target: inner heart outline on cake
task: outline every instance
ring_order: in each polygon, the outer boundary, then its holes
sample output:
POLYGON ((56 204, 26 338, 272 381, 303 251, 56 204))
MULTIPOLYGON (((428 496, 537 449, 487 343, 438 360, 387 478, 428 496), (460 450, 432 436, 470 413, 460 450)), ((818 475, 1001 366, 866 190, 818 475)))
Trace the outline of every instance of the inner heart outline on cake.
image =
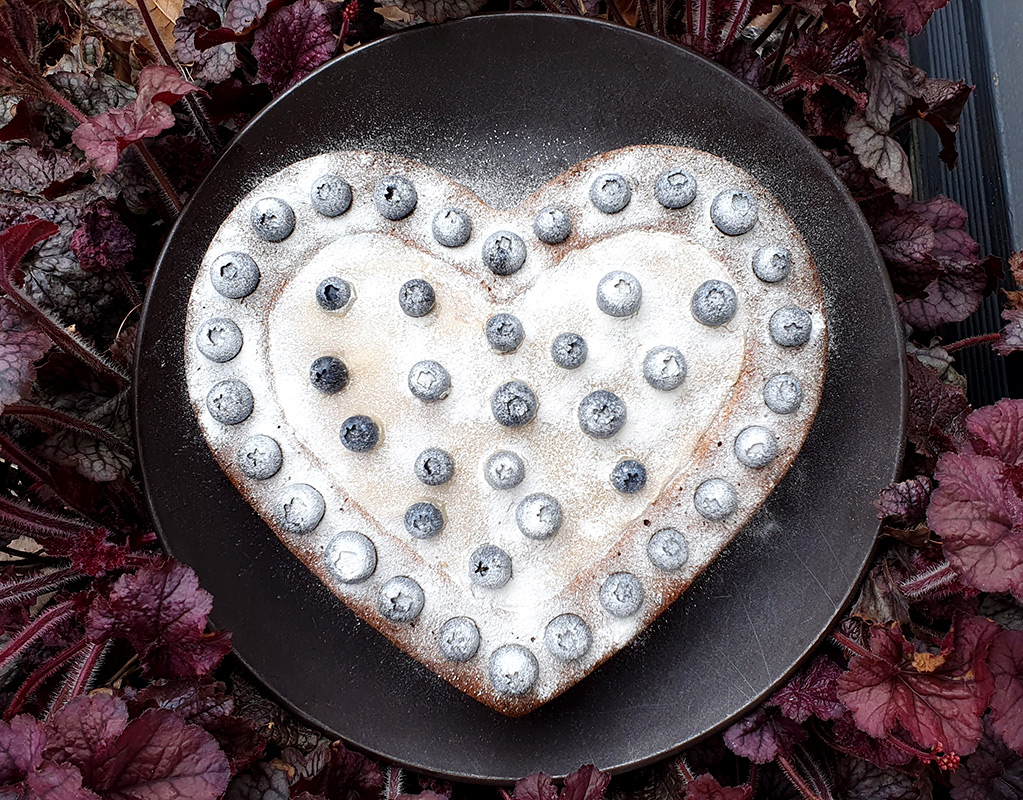
POLYGON ((211 242, 193 288, 185 334, 186 375, 196 416, 216 461, 285 545, 360 617, 457 688, 507 715, 526 714, 584 677, 653 621, 725 547, 782 478, 801 448, 820 402, 827 351, 825 300, 810 254, 794 224, 767 191, 747 173, 708 153, 679 147, 639 146, 596 156, 554 179, 513 209, 495 209, 429 167, 389 154, 345 150, 303 160, 261 181, 234 209, 211 242), (611 391, 625 406, 624 424, 607 438, 583 430, 578 414, 586 396, 611 391), (535 414, 519 427, 501 424, 493 405, 495 394, 509 382, 524 382, 536 400, 535 414), (618 316, 597 300, 602 278, 622 270, 643 288, 637 311, 618 316), (677 347, 684 356, 685 379, 676 388, 656 387, 644 374, 644 359, 657 347, 677 347), (557 499, 562 523, 550 538, 539 538, 515 513, 539 493, 557 499), (693 307, 693 298, 711 280, 734 287, 735 312, 722 324, 693 307), (441 364, 451 383, 443 398, 428 403, 410 391, 410 371, 423 361, 441 364), (253 436, 269 437, 280 447, 281 466, 262 478, 238 460, 253 436), (226 380, 246 386, 252 399, 238 420, 211 414, 210 397, 226 380), (496 489, 485 476, 487 461, 498 450, 518 455, 525 477, 512 488, 496 489), (212 320, 231 320, 242 344, 232 358, 197 347, 212 320), (503 312, 521 322, 521 343, 510 352, 495 351, 485 332, 487 320, 503 312), (347 373, 342 390, 325 394, 310 383, 310 364, 324 356, 340 359, 347 373), (325 175, 339 176, 351 190, 349 205, 325 215, 311 193, 325 175), (451 479, 433 486, 416 476, 416 459, 432 447, 452 456, 451 479), (667 208, 657 180, 681 169, 695 180, 695 196, 679 208, 667 208), (562 333, 578 333, 586 342, 586 361, 571 370, 554 362, 551 344, 562 333), (433 222, 454 207, 472 224, 467 241, 452 248, 433 222), (444 527, 432 537, 405 525, 406 512, 420 502, 439 510, 444 527), (610 478, 618 464, 635 460, 645 467, 646 484, 633 493, 618 491, 610 478), (540 212, 553 207, 567 214, 572 232, 559 243, 533 225, 540 212), (378 438, 359 452, 339 436, 348 419, 371 419, 378 438), (382 196, 398 176, 415 192, 415 207, 398 218, 382 196), (333 276, 344 278, 352 294, 339 309, 326 311, 316 289, 333 276), (526 254, 520 269, 485 261, 490 241, 526 254), (259 271, 242 293, 213 278, 246 266, 240 253, 259 271), (435 302, 419 317, 402 306, 424 299, 401 288, 425 279, 435 302), (753 262, 772 247, 788 252, 785 269, 753 262), (288 509, 320 511, 311 529, 299 531, 288 509), (609 213, 595 185, 618 191, 619 210, 609 213), (687 558, 679 565, 664 555, 682 539, 687 558), (791 307, 807 312, 811 327, 784 316, 791 307), (801 401, 776 389, 801 386, 801 401))

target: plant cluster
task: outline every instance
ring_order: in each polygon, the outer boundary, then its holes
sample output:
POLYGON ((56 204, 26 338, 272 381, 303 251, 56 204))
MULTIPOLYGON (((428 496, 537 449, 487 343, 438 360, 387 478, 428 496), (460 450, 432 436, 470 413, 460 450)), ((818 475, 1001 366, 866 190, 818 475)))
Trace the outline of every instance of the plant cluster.
MULTIPOLYGON (((207 625, 213 601, 191 569, 160 554, 141 494, 129 431, 129 378, 141 295, 171 221, 221 149, 257 110, 331 57, 403 27, 502 9, 496 0, 265 0, 0 0, 0 632, 0 796, 59 800, 110 798, 228 800, 441 800, 470 791, 379 764, 305 727, 257 691, 229 660, 230 634, 207 625)), ((675 759, 616 779, 584 766, 559 789, 542 773, 521 779, 506 800, 746 800, 757 798, 1009 800, 1023 793, 1023 400, 971 410, 953 354, 963 347, 992 346, 1004 356, 1023 348, 1023 292, 1007 292, 1003 332, 944 345, 932 333, 973 313, 1005 270, 1000 258, 982 258, 963 209, 947 197, 915 198, 904 142, 911 125, 930 125, 942 140, 942 160, 955 167, 957 123, 973 87, 929 77, 909 62, 905 36, 918 34, 944 0, 516 0, 510 6, 604 18, 667 38, 722 63, 784 110, 818 145, 864 210, 887 264, 907 333, 911 402, 904 478, 877 498, 882 538, 857 600, 810 662, 748 717, 675 759)), ((1017 280, 1023 280, 1023 255, 1008 259, 1017 280)))

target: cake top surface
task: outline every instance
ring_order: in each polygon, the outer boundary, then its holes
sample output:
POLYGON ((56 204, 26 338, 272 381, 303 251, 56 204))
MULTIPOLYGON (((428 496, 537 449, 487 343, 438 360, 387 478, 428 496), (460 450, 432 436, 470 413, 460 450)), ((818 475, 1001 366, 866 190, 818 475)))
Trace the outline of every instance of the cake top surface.
POLYGON ((206 253, 192 291, 185 334, 186 377, 199 424, 218 463, 281 540, 352 610, 442 677, 503 713, 524 714, 578 681, 655 619, 718 554, 783 477, 806 437, 820 399, 827 352, 827 326, 819 281, 808 248, 782 207, 748 174, 709 153, 674 147, 638 146, 594 157, 555 179, 515 208, 497 211, 429 167, 394 156, 361 151, 332 152, 298 162, 258 184, 225 219, 206 253))

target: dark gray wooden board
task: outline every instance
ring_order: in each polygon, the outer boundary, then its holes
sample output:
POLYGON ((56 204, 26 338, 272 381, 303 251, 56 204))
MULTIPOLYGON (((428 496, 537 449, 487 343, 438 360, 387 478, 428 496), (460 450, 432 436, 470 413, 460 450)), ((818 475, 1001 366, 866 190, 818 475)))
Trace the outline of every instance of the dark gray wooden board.
POLYGON ((653 761, 715 730, 750 707, 788 674, 823 635, 850 596, 871 552, 877 529, 873 498, 894 477, 901 454, 905 407, 902 348, 891 290, 868 226, 816 148, 770 103, 721 68, 670 43, 624 28, 575 17, 503 13, 398 34, 354 51, 322 68, 262 112, 229 146, 181 214, 166 246, 147 297, 136 371, 136 434, 150 507, 167 550, 194 568, 215 598, 213 622, 232 631, 237 655, 287 708, 363 750, 421 771, 478 782, 506 782, 539 769, 560 777, 585 762, 618 771, 653 761), (755 518, 689 591, 630 646, 572 689, 523 719, 507 719, 461 694, 362 623, 292 556, 235 490, 208 452, 187 400, 182 361, 185 308, 201 258, 223 218, 257 181, 299 159, 332 149, 377 149, 417 159, 462 182, 494 206, 512 206, 538 186, 587 157, 626 145, 679 144, 711 151, 746 169, 774 193, 803 232, 819 267, 829 306, 831 344, 825 391, 819 416, 795 465, 755 518))

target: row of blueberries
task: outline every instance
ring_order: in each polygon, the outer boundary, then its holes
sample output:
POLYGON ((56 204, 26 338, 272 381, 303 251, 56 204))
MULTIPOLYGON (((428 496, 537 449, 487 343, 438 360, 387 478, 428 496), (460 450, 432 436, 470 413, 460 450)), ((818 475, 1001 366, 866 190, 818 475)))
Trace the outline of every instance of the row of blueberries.
MULTIPOLYGON (((376 548, 368 537, 355 531, 337 533, 324 552, 325 564, 331 575, 341 583, 356 584, 365 581, 375 572, 377 564, 376 548)), ((514 696, 523 694, 531 689, 538 675, 538 664, 532 652, 519 645, 505 645, 495 650, 491 657, 489 671, 491 683, 498 692, 514 696)), ((377 595, 377 609, 385 619, 398 623, 411 623, 422 614, 426 599, 422 586, 410 576, 395 576, 384 582, 377 595)), ((551 655, 562 661, 573 661, 586 655, 592 644, 591 628, 579 615, 568 613, 551 618, 545 629, 544 644, 551 655)), ((631 572, 614 572, 604 580, 599 591, 599 600, 605 611, 614 617, 625 618, 638 613, 645 595, 642 583, 631 572)), ((456 617, 445 621, 438 633, 438 646, 444 658, 452 662, 466 662, 477 654, 481 639, 478 625, 469 617, 456 617)), ((483 545, 475 550, 469 560, 470 575, 477 585, 492 588, 503 586, 512 575, 511 557, 494 545, 483 545)), ((647 544, 648 559, 657 569, 667 572, 678 571, 688 560, 688 549, 683 533, 669 528, 656 531, 647 544)))
MULTIPOLYGON (((757 205, 749 192, 734 188, 722 191, 712 201, 710 213, 712 221, 721 232, 730 236, 742 235, 752 229, 758 219, 757 205)), ((263 197, 255 203, 250 212, 250 224, 257 235, 265 241, 276 243, 287 239, 295 229, 296 217, 292 206, 278 197, 263 197)), ((373 203, 378 213, 387 220, 398 221, 411 215, 418 205, 418 193, 409 178, 390 174, 377 183, 373 193, 373 203)), ((509 275, 521 268, 526 258, 526 246, 521 237, 511 231, 498 231, 487 238, 483 246, 483 262, 497 275, 509 275)), ((352 205, 353 193, 351 185, 340 175, 326 174, 314 181, 310 193, 311 205, 320 215, 332 218, 345 214, 352 205)), ((654 194, 658 202, 667 209, 683 209, 696 199, 698 189, 695 177, 683 168, 673 168, 662 173, 655 182, 654 194)), ((626 178, 618 173, 605 173, 597 177, 590 186, 589 197, 594 207, 607 214, 615 214, 624 210, 632 200, 632 191, 626 178)), ((431 232, 437 242, 446 248, 460 247, 468 242, 472 231, 472 221, 462 209, 447 207, 437 212, 432 221, 431 232)), ((563 243, 573 231, 571 216, 563 208, 548 205, 535 216, 533 227, 537 240, 550 245, 563 243)))
MULTIPOLYGON (((261 278, 260 269, 250 255, 238 251, 229 251, 216 257, 210 265, 210 276, 213 287, 221 295, 230 299, 243 299, 256 290, 261 278)), ((605 314, 618 317, 628 317, 638 312, 642 299, 642 287, 634 275, 624 271, 614 271, 602 277, 597 288, 597 305, 605 314)), ((701 323, 711 326, 723 325, 734 315, 737 303, 734 290, 726 283, 717 280, 704 283, 693 295, 692 312, 701 323)), ((778 283, 790 274, 792 265, 790 251, 776 245, 768 245, 756 250, 752 260, 752 269, 758 278, 767 283, 778 283)), ((399 291, 399 306, 410 317, 422 317, 431 312, 437 300, 433 286, 423 279, 413 279, 403 284, 399 291)), ((344 310, 353 297, 351 284, 341 277, 333 276, 321 281, 316 291, 317 302, 326 311, 344 310)), ((521 241, 514 233, 504 232, 508 242, 521 241)))

